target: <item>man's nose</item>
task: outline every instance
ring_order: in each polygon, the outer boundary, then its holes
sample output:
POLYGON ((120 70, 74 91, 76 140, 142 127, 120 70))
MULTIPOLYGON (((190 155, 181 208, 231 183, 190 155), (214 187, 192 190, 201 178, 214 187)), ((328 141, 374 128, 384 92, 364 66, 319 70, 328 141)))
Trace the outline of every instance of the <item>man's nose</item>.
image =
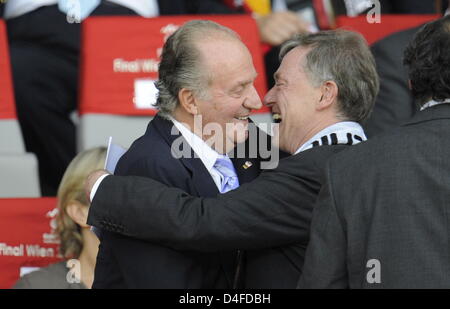
POLYGON ((276 100, 275 99, 275 92, 274 88, 276 87, 272 87, 265 96, 263 100, 263 104, 268 107, 270 108, 274 105, 275 105, 276 100))
POLYGON ((249 109, 256 110, 260 109, 262 107, 262 103, 260 98, 254 86, 252 88, 251 92, 247 98, 244 103, 244 106, 249 109))

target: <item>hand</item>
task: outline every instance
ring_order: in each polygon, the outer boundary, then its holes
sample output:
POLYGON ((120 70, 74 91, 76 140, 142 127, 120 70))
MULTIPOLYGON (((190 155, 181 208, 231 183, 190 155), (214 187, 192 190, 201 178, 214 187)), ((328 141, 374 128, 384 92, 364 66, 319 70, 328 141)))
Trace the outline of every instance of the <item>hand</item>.
POLYGON ((85 191, 87 198, 88 201, 90 201, 90 197, 92 189, 94 185, 99 178, 104 175, 109 175, 110 173, 105 170, 97 170, 89 174, 85 182, 85 191))
POLYGON ((309 26, 306 22, 302 21, 296 13, 287 11, 272 13, 265 16, 256 17, 256 21, 259 29, 261 40, 265 43, 275 46, 279 45, 291 38, 296 34, 306 32, 308 31, 309 26))

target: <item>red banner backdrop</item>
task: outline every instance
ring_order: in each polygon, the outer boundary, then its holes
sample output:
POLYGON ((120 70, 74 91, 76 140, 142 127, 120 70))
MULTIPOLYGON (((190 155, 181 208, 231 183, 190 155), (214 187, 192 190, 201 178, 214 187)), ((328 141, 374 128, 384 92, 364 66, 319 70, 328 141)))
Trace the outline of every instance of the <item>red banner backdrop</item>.
POLYGON ((0 20, 0 119, 16 119, 16 114, 14 102, 11 71, 10 64, 9 52, 7 39, 6 28, 3 20, 0 20))
MULTIPOLYGON (((254 64, 258 74, 255 86, 260 96, 264 96, 267 91, 263 55, 257 27, 255 21, 249 16, 243 15, 212 16, 172 16, 155 18, 125 17, 92 17, 83 22, 83 34, 80 83, 80 113, 99 113, 129 115, 153 115, 157 112, 153 109, 138 108, 135 103, 136 81, 142 79, 148 79, 157 80, 159 58, 163 44, 169 35, 186 22, 193 19, 207 19, 215 21, 236 31, 252 53, 254 64)), ((268 112, 267 108, 258 112, 268 112)))
POLYGON ((11 288, 15 282, 19 279, 20 273, 28 268, 43 267, 61 260, 58 254, 58 248, 59 242, 54 231, 56 227, 55 215, 56 198, 36 198, 34 199, 0 199, 0 289, 11 288))

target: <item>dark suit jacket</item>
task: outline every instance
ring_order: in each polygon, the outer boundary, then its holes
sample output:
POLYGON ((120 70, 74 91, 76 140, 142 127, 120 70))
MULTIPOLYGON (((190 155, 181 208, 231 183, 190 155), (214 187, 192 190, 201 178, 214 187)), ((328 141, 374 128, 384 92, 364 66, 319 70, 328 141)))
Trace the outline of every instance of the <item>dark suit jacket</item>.
POLYGON ((420 27, 396 33, 385 38, 374 44, 371 49, 375 59, 378 73, 380 77, 380 90, 378 95, 371 115, 364 126, 366 133, 369 138, 399 126, 404 122, 412 117, 419 109, 412 96, 408 84, 408 76, 407 71, 403 64, 403 54, 406 47, 420 27))
POLYGON ((321 194, 313 218, 310 244, 307 251, 304 268, 299 287, 322 288, 450 288, 450 160, 450 104, 444 104, 420 112, 403 126, 389 135, 377 137, 362 145, 358 145, 330 160, 327 175, 327 181, 321 194), (369 284, 366 277, 375 278, 379 269, 381 283, 369 284), (367 264, 370 259, 378 259, 380 268, 367 264))
POLYGON ((281 160, 276 169, 264 171, 257 179, 241 186, 235 190, 214 198, 196 198, 176 188, 171 188, 153 180, 137 177, 106 177, 98 189, 91 206, 88 220, 89 224, 129 236, 165 244, 176 249, 214 252, 222 250, 245 249, 258 249, 247 254, 247 282, 245 286, 250 288, 255 287, 295 287, 302 268, 305 247, 309 239, 309 229, 313 206, 320 188, 322 170, 327 159, 348 146, 321 146, 281 160), (274 248, 267 250, 258 250, 265 248, 274 248), (167 204, 171 207, 160 207, 167 204))
MULTIPOLYGON (((103 288, 128 287, 133 288, 231 288, 235 270, 236 252, 216 254, 206 254, 190 252, 181 252, 161 246, 166 243, 152 244, 104 231, 102 235, 101 245, 96 267, 94 288, 103 288)), ((120 159, 116 171, 116 175, 130 175, 150 177, 168 185, 179 188, 195 196, 215 197, 219 192, 210 175, 199 158, 186 158, 176 159, 171 156, 171 144, 182 135, 171 136, 172 122, 156 116, 150 123, 144 136, 135 141, 126 154, 120 159)), ((241 183, 251 180, 259 174, 258 159, 235 159, 234 163, 241 183), (252 161, 255 167, 245 170, 242 165, 246 161, 252 161)), ((167 207, 173 206, 163 202, 160 206, 167 207)), ((169 228, 173 228, 173 223, 167 222, 169 228)), ((122 204, 123 209, 127 209, 127 204, 122 204)), ((141 199, 138 195, 132 199, 141 199)))

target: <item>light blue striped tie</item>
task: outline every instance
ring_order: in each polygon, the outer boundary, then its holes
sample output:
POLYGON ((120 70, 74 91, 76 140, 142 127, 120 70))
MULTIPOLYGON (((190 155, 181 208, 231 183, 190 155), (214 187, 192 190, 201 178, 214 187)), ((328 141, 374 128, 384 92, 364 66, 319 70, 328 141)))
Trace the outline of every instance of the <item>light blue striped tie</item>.
POLYGON ((100 4, 101 0, 58 0, 58 6, 60 10, 67 15, 68 22, 80 22, 91 14, 94 9, 100 4))
POLYGON ((221 184, 220 193, 225 193, 231 190, 235 189, 239 187, 239 181, 234 167, 229 157, 222 156, 218 157, 213 167, 221 174, 221 184))

